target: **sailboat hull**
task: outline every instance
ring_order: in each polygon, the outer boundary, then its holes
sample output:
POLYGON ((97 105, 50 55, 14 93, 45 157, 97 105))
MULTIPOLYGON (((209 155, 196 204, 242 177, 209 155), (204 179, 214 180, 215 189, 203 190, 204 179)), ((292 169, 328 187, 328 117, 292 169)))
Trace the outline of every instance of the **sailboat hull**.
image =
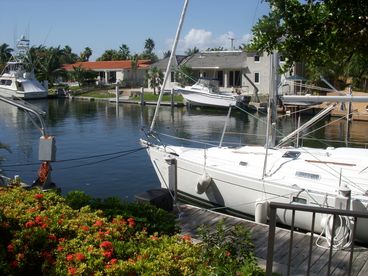
MULTIPOLYGON (((229 160, 227 154, 231 151, 233 156, 236 150, 216 148, 208 150, 192 149, 191 150, 172 147, 167 151, 162 147, 152 145, 147 148, 150 158, 161 183, 161 187, 175 191, 180 196, 193 201, 214 205, 219 209, 223 208, 240 214, 254 217, 257 211, 256 207, 259 202, 267 203, 272 201, 285 203, 304 204, 315 206, 334 207, 336 203, 336 195, 333 191, 329 192, 315 191, 311 190, 307 191, 300 185, 293 185, 294 179, 288 179, 288 175, 279 173, 283 171, 282 165, 273 160, 273 164, 276 169, 273 175, 262 179, 261 172, 249 164, 251 159, 258 163, 264 158, 264 150, 262 146, 251 149, 238 150, 239 156, 229 160), (201 191, 201 182, 204 174, 210 177, 210 184, 201 191), (250 159, 239 157, 246 154, 251 155, 250 159), (219 156, 216 161, 212 155, 219 156), (246 160, 241 163, 241 159, 246 160)), ((312 213, 298 212, 294 226, 307 231, 311 229, 312 213)), ((357 237, 363 241, 368 241, 368 235, 365 230, 368 225, 368 221, 361 219, 358 224, 357 237)), ((277 214, 278 221, 286 225, 291 225, 292 211, 279 210, 277 214)), ((323 232, 325 217, 317 214, 314 227, 315 232, 323 232)), ((360 200, 358 205, 356 201, 355 206, 359 205, 359 211, 366 210, 367 202, 360 200)), ((277 152, 270 152, 276 158, 277 152)))

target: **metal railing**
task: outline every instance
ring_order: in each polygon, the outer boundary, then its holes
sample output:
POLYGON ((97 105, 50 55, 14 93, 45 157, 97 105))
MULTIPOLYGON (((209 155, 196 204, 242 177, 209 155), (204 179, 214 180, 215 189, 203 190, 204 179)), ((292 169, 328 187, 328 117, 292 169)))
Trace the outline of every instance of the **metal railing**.
MULTIPOLYGON (((290 234, 287 269, 287 275, 290 275, 291 269, 291 258, 292 256, 295 216, 296 211, 308 212, 312 213, 311 229, 309 242, 308 263, 306 275, 310 275, 311 264, 314 234, 315 229, 314 229, 316 214, 323 214, 332 215, 333 217, 329 250, 329 255, 327 271, 327 275, 330 275, 332 255, 334 247, 335 229, 336 218, 339 216, 345 216, 350 218, 354 222, 352 232, 350 237, 352 241, 355 241, 356 227, 358 218, 368 218, 368 212, 362 212, 338 209, 325 208, 301 205, 270 202, 270 213, 267 257, 266 270, 266 275, 272 275, 273 264, 276 223, 276 217, 277 209, 290 210, 292 211, 292 215, 290 229, 290 234)), ((351 275, 354 249, 354 242, 351 241, 350 250, 350 255, 348 269, 345 275, 351 275)))

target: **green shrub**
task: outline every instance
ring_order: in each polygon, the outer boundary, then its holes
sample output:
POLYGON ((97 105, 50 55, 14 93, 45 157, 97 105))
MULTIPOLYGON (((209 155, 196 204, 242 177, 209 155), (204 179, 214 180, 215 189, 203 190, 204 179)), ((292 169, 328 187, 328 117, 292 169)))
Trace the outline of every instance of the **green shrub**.
MULTIPOLYGON (((88 205, 75 210, 68 206, 65 199, 53 192, 42 192, 38 189, 26 190, 19 187, 9 188, 0 187, 0 233, 5 235, 0 236, 0 275, 139 275, 213 275, 238 274, 259 271, 258 267, 254 264, 249 251, 251 247, 246 237, 228 237, 228 232, 223 232, 214 239, 210 234, 206 234, 204 243, 192 244, 191 238, 187 236, 150 234, 149 229, 138 229, 139 222, 133 217, 125 217, 117 215, 110 219, 104 216, 101 210, 94 211, 88 205), (230 243, 234 242, 245 242, 245 247, 230 243), (217 246, 223 246, 223 250, 218 250, 217 246), (236 248, 240 249, 239 253, 235 252, 236 248), (226 242, 217 240, 224 238, 226 242)), ((74 193, 74 203, 86 201, 88 197, 82 196, 80 201, 74 193)), ((114 206, 118 203, 113 200, 108 202, 114 206)), ((232 232, 235 236, 239 232, 232 232)))
POLYGON ((105 199, 93 198, 80 191, 74 191, 67 194, 65 198, 68 205, 77 211, 81 207, 89 205, 94 210, 102 210, 107 218, 112 219, 119 215, 125 217, 135 217, 137 222, 137 226, 139 230, 147 229, 148 233, 151 234, 155 233, 171 235, 178 233, 178 229, 175 215, 152 205, 146 203, 126 202, 122 202, 118 197, 109 197, 105 199))

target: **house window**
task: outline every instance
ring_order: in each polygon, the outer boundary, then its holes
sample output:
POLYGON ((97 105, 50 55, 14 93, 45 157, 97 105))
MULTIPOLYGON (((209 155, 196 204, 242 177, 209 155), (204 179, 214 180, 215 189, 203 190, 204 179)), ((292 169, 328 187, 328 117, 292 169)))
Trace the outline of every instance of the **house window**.
POLYGON ((254 62, 259 63, 260 61, 260 56, 259 55, 255 55, 254 58, 254 62))
POLYGON ((240 71, 230 71, 229 74, 229 82, 228 82, 230 87, 240 87, 241 85, 241 75, 240 71))
POLYGON ((285 57, 281 55, 280 54, 279 60, 280 58, 280 62, 285 62, 285 57))
POLYGON ((261 73, 258 72, 254 73, 254 82, 257 84, 261 83, 260 82, 260 74, 261 73))
POLYGON ((219 82, 219 86, 222 87, 223 87, 224 83, 223 82, 223 71, 218 71, 217 74, 217 78, 219 82))
POLYGON ((170 76, 171 80, 169 81, 174 82, 175 82, 175 72, 171 72, 170 76))

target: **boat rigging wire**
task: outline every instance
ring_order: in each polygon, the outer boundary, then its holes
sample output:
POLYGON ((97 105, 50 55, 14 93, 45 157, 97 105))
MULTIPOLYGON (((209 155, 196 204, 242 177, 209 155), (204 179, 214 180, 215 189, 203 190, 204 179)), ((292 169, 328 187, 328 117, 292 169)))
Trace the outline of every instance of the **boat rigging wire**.
MULTIPOLYGON (((54 161, 53 163, 60 163, 74 161, 78 161, 82 160, 95 158, 108 156, 120 154, 119 156, 116 156, 116 158, 122 156, 127 153, 127 154, 136 152, 140 150, 145 149, 144 147, 140 147, 138 148, 137 148, 121 151, 110 153, 101 154, 95 155, 86 156, 75 158, 74 158, 59 160, 54 161)), ((5 165, 0 166, 3 168, 17 167, 24 166, 28 166, 39 165, 39 163, 32 162, 34 163, 13 164, 5 165)))

